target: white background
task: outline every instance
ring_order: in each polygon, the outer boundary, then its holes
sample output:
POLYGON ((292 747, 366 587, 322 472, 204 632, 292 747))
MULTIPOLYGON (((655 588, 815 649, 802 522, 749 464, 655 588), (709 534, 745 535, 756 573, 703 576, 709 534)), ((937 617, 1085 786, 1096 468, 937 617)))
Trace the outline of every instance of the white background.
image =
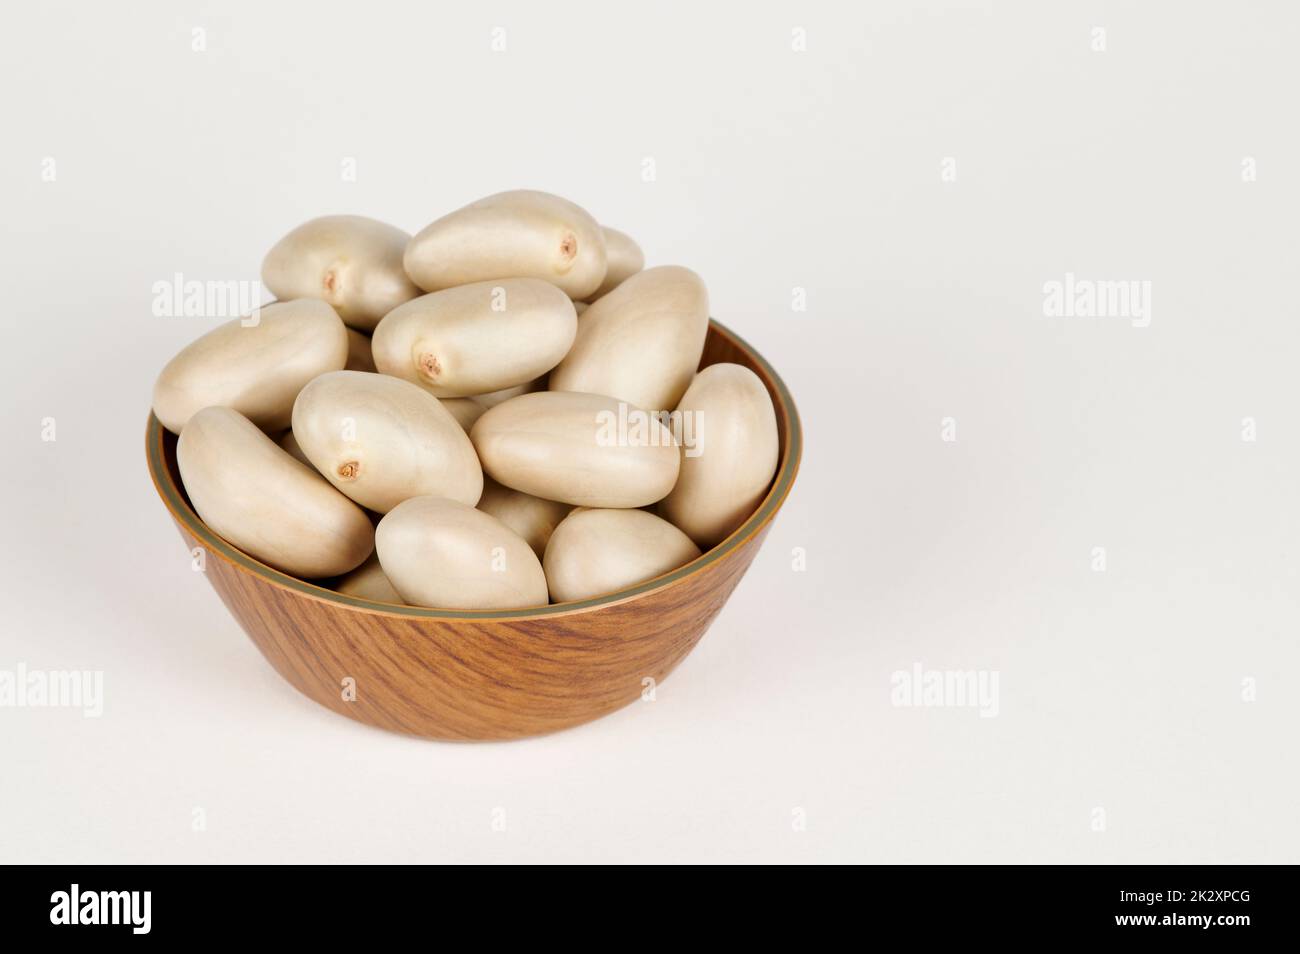
POLYGON ((103 718, 64 709, 0 708, 0 861, 961 861, 1194 862, 1297 861, 1299 425, 1297 10, 1293 3, 647 4, 317 3, 24 4, 9 11, 0 39, 0 250, 6 302, 0 365, 5 447, 0 666, 104 671, 103 718), (649 702, 556 737, 490 746, 420 742, 354 724, 299 697, 264 662, 189 559, 147 476, 142 441, 153 378, 169 356, 216 321, 151 316, 152 284, 180 272, 192 280, 256 279, 262 254, 287 229, 317 214, 355 211, 413 229, 481 195, 521 186, 561 193, 639 239, 652 264, 684 263, 706 278, 714 315, 752 342, 782 373, 801 408, 807 441, 802 473, 761 554, 704 641, 649 702), (1043 285, 1066 276, 1152 282, 1152 322, 1044 318, 1043 285), (999 672, 999 713, 892 706, 890 674, 914 666, 999 672), (57 419, 57 442, 40 440, 45 417, 57 419), (807 289, 807 311, 791 310, 793 288, 807 289), (341 181, 344 158, 356 158, 357 182, 341 181), (504 27, 508 50, 492 52, 493 28, 504 27))

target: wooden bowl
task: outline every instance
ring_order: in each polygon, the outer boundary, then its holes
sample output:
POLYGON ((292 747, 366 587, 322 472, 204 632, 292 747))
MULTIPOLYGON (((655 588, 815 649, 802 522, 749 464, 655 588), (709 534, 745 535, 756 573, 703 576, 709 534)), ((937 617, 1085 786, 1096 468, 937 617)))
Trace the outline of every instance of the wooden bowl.
POLYGON ((189 549, 206 549, 205 574, 233 615, 277 672, 307 697, 340 714, 383 729, 444 740, 501 740, 548 733, 599 718, 639 698, 646 687, 662 681, 698 642, 754 558, 795 479, 801 455, 801 430, 794 402, 778 374, 749 345, 718 323, 712 321, 700 367, 728 361, 749 367, 762 379, 774 401, 780 438, 779 468, 767 496, 748 520, 720 544, 682 568, 627 589, 593 599, 515 611, 449 611, 380 603, 348 596, 270 568, 221 539, 195 514, 183 489, 175 456, 176 440, 151 414, 145 439, 152 480, 189 549))

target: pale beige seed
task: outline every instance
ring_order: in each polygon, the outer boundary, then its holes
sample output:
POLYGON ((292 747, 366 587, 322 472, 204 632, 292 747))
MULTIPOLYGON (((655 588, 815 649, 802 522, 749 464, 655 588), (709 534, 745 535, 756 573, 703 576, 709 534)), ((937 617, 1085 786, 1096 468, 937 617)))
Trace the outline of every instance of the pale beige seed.
POLYGON ((295 398, 304 385, 319 374, 345 367, 348 349, 346 328, 329 305, 319 300, 303 299, 264 305, 255 316, 229 321, 189 344, 163 367, 153 392, 153 411, 165 428, 178 434, 192 414, 208 406, 226 406, 240 412, 264 430, 273 432, 288 428, 295 398))
POLYGON ((403 258, 410 234, 381 221, 354 215, 331 215, 310 220, 285 235, 269 251, 262 265, 263 284, 280 299, 319 298, 331 304, 348 325, 364 331, 370 331, 387 312, 421 293, 404 272, 403 258))
POLYGON ((372 351, 378 371, 416 383, 438 398, 478 395, 523 385, 545 374, 562 359, 572 345, 578 322, 574 306, 564 293, 548 282, 528 277, 470 284, 425 295, 397 307, 382 320, 373 334, 372 351))
POLYGON ((432 494, 448 497, 473 507, 482 492, 482 472, 472 444, 463 428, 439 401, 415 385, 387 375, 339 370, 316 378, 303 389, 293 409, 293 432, 305 455, 325 478, 345 495, 373 511, 385 513, 409 497, 432 494))
POLYGON ((708 328, 708 292, 696 273, 679 266, 661 266, 633 274, 608 294, 594 301, 578 320, 577 336, 568 354, 548 377, 551 391, 572 391, 609 395, 650 410, 671 410, 684 393, 699 365, 708 328))
POLYGON ((738 364, 722 363, 707 367, 698 374, 679 404, 683 434, 691 437, 683 443, 680 476, 672 492, 659 504, 659 512, 705 549, 722 541, 752 514, 766 494, 778 465, 779 441, 775 411, 768 391, 755 373, 738 364))
POLYGON ((591 509, 579 508, 566 517, 555 529, 546 548, 543 563, 552 602, 583 600, 614 592, 660 576, 688 563, 700 555, 700 550, 683 532, 658 516, 639 509, 591 509))
POLYGON ((543 555, 548 541, 555 528, 573 508, 570 504, 539 498, 504 486, 487 476, 484 483, 484 489, 478 505, 479 509, 494 516, 528 542, 539 558, 543 555))
POLYGON ((547 605, 547 586, 540 562, 528 543, 492 515, 444 498, 421 496, 402 502, 381 520, 376 532, 377 551, 384 572, 403 599, 413 605, 456 610, 514 609, 547 605))
POLYGON ((410 240, 403 262, 410 279, 428 292, 472 283, 522 277, 541 279, 555 284, 573 299, 584 299, 601 285, 606 275, 605 239, 601 228, 586 211, 568 200, 543 192, 523 190, 498 193, 472 203, 433 222, 410 240))
POLYGON ((533 496, 577 505, 600 507, 639 507, 653 503, 669 493, 677 479, 680 457, 671 432, 655 417, 626 403, 602 395, 549 391, 520 395, 487 411, 475 424, 470 434, 485 470, 500 483, 533 496))
POLYGON ((602 226, 602 231, 605 238, 607 255, 607 270, 605 279, 597 290, 591 297, 592 301, 607 294, 632 275, 644 269, 645 263, 645 256, 638 244, 627 234, 606 226, 602 226))
POLYGON ((253 557, 284 572, 302 578, 330 577, 351 571, 373 551, 373 527, 363 510, 335 489, 310 468, 294 459, 246 418, 228 407, 208 407, 191 416, 181 433, 176 451, 183 484, 195 510, 212 530, 253 557))
POLYGON ((342 578, 335 587, 337 592, 360 598, 384 603, 401 604, 405 603, 385 574, 378 560, 377 554, 372 554, 363 564, 342 578))

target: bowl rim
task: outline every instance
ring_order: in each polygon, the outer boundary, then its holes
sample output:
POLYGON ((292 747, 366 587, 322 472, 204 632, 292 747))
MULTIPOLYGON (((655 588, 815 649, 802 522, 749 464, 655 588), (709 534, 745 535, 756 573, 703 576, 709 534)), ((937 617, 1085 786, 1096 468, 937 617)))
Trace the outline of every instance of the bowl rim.
POLYGON ((650 592, 667 589, 732 553, 761 531, 771 521, 790 492, 799 468, 802 451, 802 431, 797 409, 785 383, 768 361, 746 341, 715 319, 710 319, 710 327, 761 366, 774 385, 788 423, 785 447, 770 490, 750 517, 725 539, 686 565, 633 586, 589 599, 514 610, 450 610, 386 603, 348 595, 285 573, 253 558, 212 531, 182 496, 164 461, 164 442, 167 432, 151 410, 146 430, 146 447, 149 471, 155 488, 176 521, 204 545, 233 565, 272 584, 310 598, 371 613, 405 618, 485 621, 553 618, 583 613, 636 599, 650 592))

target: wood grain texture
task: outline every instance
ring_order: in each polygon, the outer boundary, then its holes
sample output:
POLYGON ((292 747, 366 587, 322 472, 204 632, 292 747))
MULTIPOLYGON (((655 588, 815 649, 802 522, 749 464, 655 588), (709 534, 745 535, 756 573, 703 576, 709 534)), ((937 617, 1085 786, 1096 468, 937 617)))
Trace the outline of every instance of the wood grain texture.
POLYGON ((751 368, 765 381, 776 407, 782 447, 777 479, 755 515, 729 538, 686 567, 640 586, 593 600, 507 613, 442 611, 369 602, 288 577, 253 560, 213 534, 189 507, 175 467, 175 438, 151 419, 146 441, 151 474, 188 548, 207 550, 205 574, 236 619, 277 672, 309 698, 341 714, 373 726, 428 738, 454 740, 510 739, 558 731, 602 716, 640 698, 647 677, 661 683, 699 641, 753 560, 797 474, 802 439, 793 401, 774 371, 744 343, 714 321, 700 366, 728 360, 751 368), (355 701, 344 701, 344 685, 349 678, 355 687, 355 701))

